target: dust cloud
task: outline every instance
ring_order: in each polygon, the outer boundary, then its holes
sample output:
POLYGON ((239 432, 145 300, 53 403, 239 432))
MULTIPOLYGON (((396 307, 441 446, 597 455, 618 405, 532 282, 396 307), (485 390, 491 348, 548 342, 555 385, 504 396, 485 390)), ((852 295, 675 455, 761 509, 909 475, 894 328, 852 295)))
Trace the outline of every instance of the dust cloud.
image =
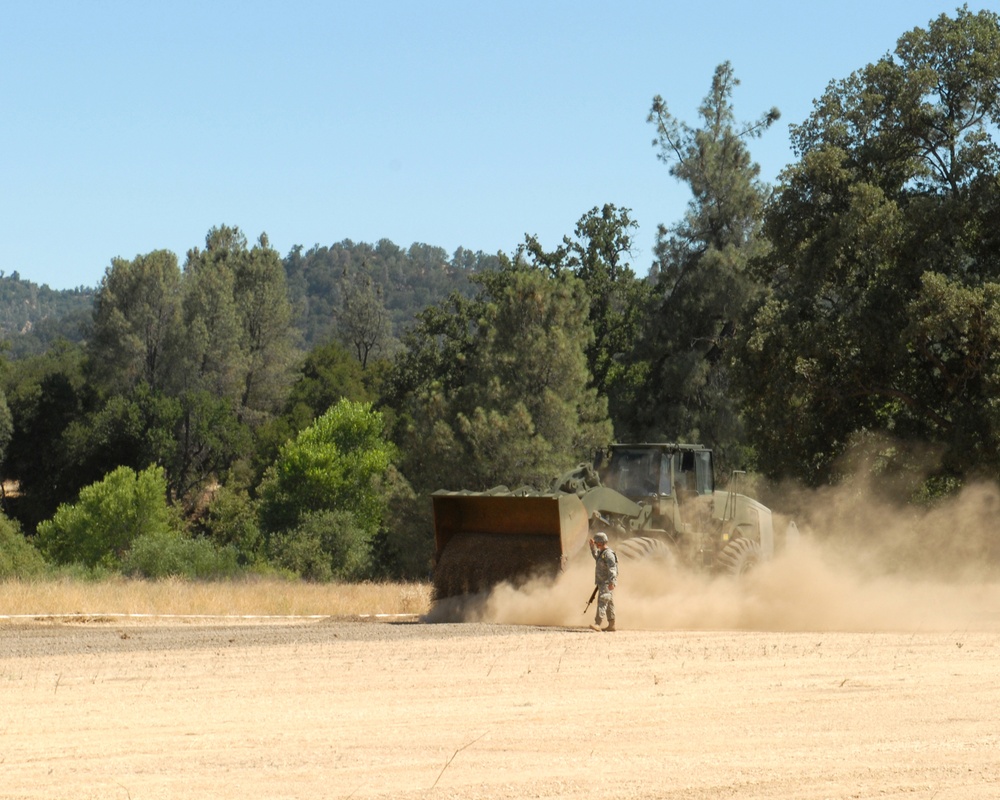
MULTIPOLYGON (((947 502, 923 511, 881 500, 865 486, 856 483, 820 491, 788 490, 782 507, 791 511, 775 515, 775 532, 779 541, 792 518, 803 536, 778 550, 775 557, 739 579, 702 573, 665 563, 622 560, 615 597, 618 627, 623 630, 756 630, 779 631, 1000 631, 1000 488, 985 484, 971 486, 947 502)), ((594 607, 583 613, 593 585, 593 562, 585 551, 554 581, 533 581, 521 586, 502 584, 486 595, 437 602, 427 621, 461 620, 527 625, 582 627, 593 621, 594 607)))

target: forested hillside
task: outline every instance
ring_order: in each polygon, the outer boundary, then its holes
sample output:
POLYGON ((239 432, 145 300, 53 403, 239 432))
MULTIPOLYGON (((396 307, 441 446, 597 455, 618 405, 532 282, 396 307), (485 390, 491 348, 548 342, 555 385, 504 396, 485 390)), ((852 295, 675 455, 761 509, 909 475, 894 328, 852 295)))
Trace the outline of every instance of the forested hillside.
POLYGON ((0 338, 7 342, 14 357, 41 352, 60 337, 79 342, 84 338, 86 326, 90 318, 96 289, 81 287, 70 290, 54 290, 45 285, 40 286, 22 278, 17 271, 8 276, 0 274, 0 338))
POLYGON ((295 310, 296 325, 302 332, 304 342, 308 347, 332 336, 343 313, 345 300, 353 293, 355 297, 369 289, 385 308, 392 334, 398 337, 414 320, 418 312, 437 303, 454 291, 469 296, 472 292, 469 276, 488 269, 497 269, 499 257, 460 248, 450 256, 443 248, 417 243, 403 249, 385 238, 373 245, 345 240, 331 246, 295 247, 284 260, 289 296, 295 310))
POLYGON ((717 66, 695 121, 678 120, 663 97, 653 97, 648 118, 657 157, 692 196, 684 218, 659 225, 653 265, 632 264, 632 212, 611 203, 585 210, 559 244, 528 238, 500 254, 347 242, 279 255, 261 233, 252 244, 238 227, 214 226, 183 262, 165 250, 113 261, 96 290, 55 293, 12 277, 2 279, 4 331, 13 345, 0 372, 0 459, 8 520, 0 526, 0 572, 52 566, 145 575, 216 575, 267 569, 318 580, 425 575, 432 552, 428 496, 435 488, 484 490, 498 484, 542 486, 612 440, 699 441, 714 447, 720 474, 745 466, 760 481, 825 487, 859 471, 897 502, 930 504, 976 481, 1000 478, 1000 16, 963 9, 903 34, 893 52, 847 76, 834 76, 808 118, 791 126, 795 157, 773 187, 763 182, 751 151, 757 137, 772 135, 777 108, 740 122, 732 103, 737 77, 729 62, 717 66), (70 328, 89 309, 86 335, 41 338, 34 331, 70 328))
MULTIPOLYGON (((384 238, 374 245, 346 240, 329 246, 295 247, 282 259, 295 327, 301 332, 301 342, 306 348, 336 335, 337 320, 342 317, 346 296, 369 292, 384 307, 391 337, 399 337, 420 311, 456 291, 468 297, 472 292, 469 276, 479 271, 498 268, 498 256, 459 248, 450 256, 444 249, 417 242, 405 249, 384 238)), ((15 358, 42 352, 58 338, 80 343, 89 330, 97 288, 80 287, 70 290, 54 290, 45 285, 39 286, 15 272, 9 276, 0 275, 0 338, 8 343, 10 354, 15 358)))

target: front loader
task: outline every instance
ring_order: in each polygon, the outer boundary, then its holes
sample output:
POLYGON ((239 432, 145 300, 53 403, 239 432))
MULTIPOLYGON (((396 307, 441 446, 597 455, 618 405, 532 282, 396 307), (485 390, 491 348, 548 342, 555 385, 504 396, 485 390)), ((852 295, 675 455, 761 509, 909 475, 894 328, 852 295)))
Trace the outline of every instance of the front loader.
POLYGON ((584 548, 591 534, 599 530, 606 532, 619 556, 626 559, 662 559, 713 572, 739 575, 773 556, 775 545, 771 510, 736 490, 740 474, 736 472, 727 491, 715 489, 712 452, 699 444, 614 444, 591 465, 584 463, 557 479, 547 492, 524 488, 513 491, 501 486, 487 492, 439 491, 432 494, 436 552, 434 584, 436 598, 480 592, 502 582, 519 583, 536 576, 553 577, 584 548))

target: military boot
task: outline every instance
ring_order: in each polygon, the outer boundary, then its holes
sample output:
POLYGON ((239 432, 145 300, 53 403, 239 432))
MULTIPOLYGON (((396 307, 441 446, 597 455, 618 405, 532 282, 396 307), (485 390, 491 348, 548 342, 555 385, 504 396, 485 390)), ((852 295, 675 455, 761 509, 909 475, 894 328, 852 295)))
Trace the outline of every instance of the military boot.
POLYGON ((604 628, 604 632, 616 632, 615 622, 614 620, 610 620, 608 626, 604 628))

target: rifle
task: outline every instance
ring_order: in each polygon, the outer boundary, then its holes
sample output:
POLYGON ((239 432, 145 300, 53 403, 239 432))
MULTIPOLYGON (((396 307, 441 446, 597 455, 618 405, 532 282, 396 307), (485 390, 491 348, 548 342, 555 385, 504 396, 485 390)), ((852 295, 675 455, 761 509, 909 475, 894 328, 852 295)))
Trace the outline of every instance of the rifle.
POLYGON ((583 613, 586 614, 588 611, 590 606, 593 602, 598 592, 598 587, 596 584, 583 613))

